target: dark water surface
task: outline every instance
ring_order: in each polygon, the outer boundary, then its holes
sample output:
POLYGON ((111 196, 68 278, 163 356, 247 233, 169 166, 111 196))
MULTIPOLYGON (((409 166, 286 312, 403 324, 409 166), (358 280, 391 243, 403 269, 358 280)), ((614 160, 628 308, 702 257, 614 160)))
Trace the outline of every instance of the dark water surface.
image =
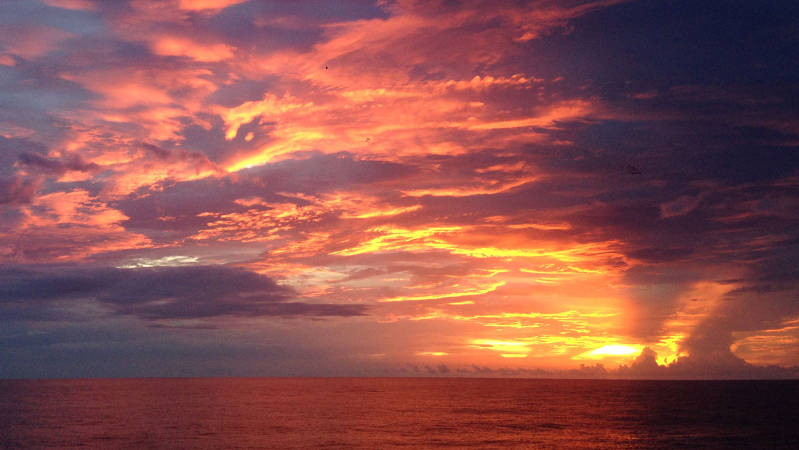
POLYGON ((388 448, 392 447, 567 448, 799 448, 799 381, 609 381, 587 380, 450 379, 312 379, 197 379, 144 379, 0 381, 0 447, 170 448, 388 448))

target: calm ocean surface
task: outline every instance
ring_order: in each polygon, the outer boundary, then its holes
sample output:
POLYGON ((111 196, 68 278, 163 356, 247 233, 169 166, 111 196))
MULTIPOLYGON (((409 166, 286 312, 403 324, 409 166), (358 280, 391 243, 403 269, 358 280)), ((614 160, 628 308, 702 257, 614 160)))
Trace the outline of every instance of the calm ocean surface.
POLYGON ((0 381, 0 448, 82 447, 93 448, 365 448, 415 447, 542 448, 799 448, 799 381, 618 381, 486 379, 312 379, 144 379, 0 381))

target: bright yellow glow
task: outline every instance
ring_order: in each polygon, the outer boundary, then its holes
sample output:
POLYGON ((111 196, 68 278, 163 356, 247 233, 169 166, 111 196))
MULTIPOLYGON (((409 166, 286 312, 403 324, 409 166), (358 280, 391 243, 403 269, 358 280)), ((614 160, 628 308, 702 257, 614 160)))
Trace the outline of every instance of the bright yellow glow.
MULTIPOLYGON (((580 263, 593 254, 609 253, 606 247, 609 243, 575 245, 564 249, 538 248, 516 248, 476 247, 457 242, 459 237, 468 232, 474 231, 474 227, 454 226, 432 226, 427 228, 409 229, 386 227, 376 227, 368 230, 369 233, 378 233, 378 236, 348 248, 334 252, 333 255, 352 256, 361 254, 393 251, 420 252, 435 250, 443 250, 455 255, 461 255, 479 259, 488 258, 551 258, 564 263, 580 263)), ((568 267, 578 273, 573 266, 568 267)))
POLYGON ((415 230, 379 227, 368 230, 368 232, 377 233, 381 233, 381 235, 360 244, 354 247, 331 253, 337 255, 348 256, 385 251, 400 250, 408 251, 429 249, 424 243, 431 240, 436 241, 440 239, 433 236, 456 232, 463 229, 459 226, 443 227, 434 227, 415 230))
POLYGON ((433 300, 449 298, 454 298, 466 296, 471 296, 485 294, 491 292, 504 285, 504 280, 482 289, 459 292, 454 292, 421 296, 404 296, 380 299, 377 302, 391 302, 414 301, 433 300))
POLYGON ((348 219, 352 218, 355 219, 367 219, 381 217, 392 216, 414 211, 418 210, 423 206, 419 205, 414 205, 414 206, 399 208, 395 208, 384 210, 380 210, 372 211, 356 214, 345 214, 340 217, 348 219))
POLYGON ((529 344, 525 342, 513 341, 506 341, 487 339, 475 339, 471 341, 471 347, 482 349, 489 349, 500 353, 500 357, 511 358, 520 358, 527 357, 530 351, 529 344))
POLYGON ((595 350, 589 353, 596 355, 612 355, 616 356, 625 355, 629 355, 633 354, 640 353, 642 346, 635 346, 612 344, 614 345, 607 345, 595 350))
POLYGON ((632 345, 612 344, 608 344, 594 350, 579 355, 574 359, 602 359, 610 357, 619 357, 637 355, 642 351, 643 347, 642 345, 632 345))

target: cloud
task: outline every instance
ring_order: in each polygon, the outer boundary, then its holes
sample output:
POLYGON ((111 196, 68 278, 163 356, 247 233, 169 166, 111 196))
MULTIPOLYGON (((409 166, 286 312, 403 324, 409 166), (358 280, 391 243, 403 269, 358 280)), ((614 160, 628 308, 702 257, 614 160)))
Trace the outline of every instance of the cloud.
POLYGON ((53 7, 60 8, 78 10, 92 10, 96 8, 91 0, 41 0, 46 4, 53 7))
POLYGON ((408 365, 415 373, 429 376, 480 377, 545 378, 614 379, 646 379, 651 380, 662 379, 679 380, 702 379, 792 379, 799 376, 799 366, 785 367, 775 365, 761 366, 749 364, 737 358, 729 358, 713 359, 690 356, 682 357, 668 364, 657 364, 657 355, 652 349, 645 347, 629 366, 625 364, 610 368, 601 363, 590 365, 581 364, 578 368, 566 369, 497 366, 497 367, 482 366, 475 364, 450 366, 443 364, 434 367, 429 365, 418 366, 413 364, 408 365))
POLYGON ((148 321, 157 322, 191 319, 210 319, 218 317, 248 317, 269 316, 290 317, 353 316, 363 315, 366 309, 364 305, 291 302, 297 295, 292 289, 277 284, 266 276, 233 267, 215 266, 185 266, 123 269, 44 267, 4 268, 0 273, 0 277, 3 281, 0 296, 3 310, 12 312, 25 304, 35 304, 38 309, 53 305, 88 300, 96 301, 114 314, 135 316, 148 321))
POLYGON ((688 213, 699 205, 701 199, 698 197, 693 197, 684 195, 672 201, 661 204, 660 207, 661 216, 665 218, 683 215, 688 213))
POLYGON ((0 204, 9 204, 30 203, 41 184, 39 180, 35 179, 24 179, 20 177, 5 177, 0 179, 0 204))
MULTIPOLYGON (((684 372, 751 370, 741 363, 796 365, 799 192, 799 115, 793 101, 799 51, 792 28, 797 7, 784 1, 724 10, 681 0, 667 5, 652 1, 340 1, 266 2, 227 0, 178 1, 9 0, 0 4, 0 126, 0 259, 22 280, 41 277, 41 300, 50 317, 92 304, 116 317, 138 317, 167 328, 177 322, 258 316, 347 316, 370 312, 372 321, 352 333, 372 337, 393 326, 409 326, 443 348, 418 346, 483 366, 499 367, 506 347, 524 347, 527 366, 575 364, 572 358, 607 345, 650 346, 628 370, 661 374, 663 361, 680 359, 684 372), (62 298, 47 289, 59 276, 79 287, 62 298), (185 279, 217 280, 206 298, 185 279), (69 262, 80 265, 71 270, 25 266, 69 262), (473 342, 497 343, 475 349, 473 342)), ((15 296, 6 306, 20 317, 39 314, 15 296)), ((575 370, 575 377, 613 371, 594 365, 575 370)), ((388 337, 369 344, 392 346, 388 337)))
POLYGON ((161 36, 153 40, 152 45, 153 50, 156 54, 160 55, 182 57, 188 57, 201 62, 217 62, 233 57, 234 50, 231 46, 219 43, 213 44, 209 44, 196 42, 188 38, 173 36, 161 36))
POLYGON ((192 10, 205 10, 212 9, 210 10, 222 9, 241 3, 246 0, 179 0, 178 4, 181 9, 192 10))
POLYGON ((719 353, 709 354, 705 353, 682 357, 666 365, 659 365, 656 361, 657 353, 646 347, 630 366, 622 366, 608 372, 609 376, 654 379, 769 379, 794 378, 799 376, 799 366, 790 367, 770 366, 760 366, 749 364, 733 355, 728 349, 719 353))
POLYGON ((62 175, 68 171, 92 172, 98 170, 99 166, 93 163, 84 161, 80 155, 74 154, 60 160, 48 158, 37 153, 23 152, 19 154, 19 161, 32 168, 37 169, 45 174, 62 175))
POLYGON ((115 202, 129 218, 125 225, 132 229, 169 229, 175 231, 188 228, 187 232, 214 221, 214 216, 244 211, 248 208, 234 201, 257 197, 266 202, 308 204, 308 200, 303 200, 302 195, 317 195, 343 190, 359 189, 363 186, 399 179, 413 170, 409 167, 399 164, 381 161, 360 160, 347 153, 325 155, 314 152, 279 162, 240 171, 235 174, 171 184, 160 191, 139 193, 115 202), (162 217, 171 217, 169 222, 162 221, 162 217))

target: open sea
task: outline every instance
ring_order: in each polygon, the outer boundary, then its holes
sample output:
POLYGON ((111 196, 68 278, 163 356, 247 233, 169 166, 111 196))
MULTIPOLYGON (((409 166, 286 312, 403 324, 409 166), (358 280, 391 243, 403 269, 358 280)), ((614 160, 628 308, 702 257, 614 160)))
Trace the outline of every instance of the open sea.
POLYGON ((671 381, 403 378, 191 378, 177 379, 0 380, 0 448, 195 448, 431 448, 435 447, 528 448, 799 448, 799 381, 671 381))

